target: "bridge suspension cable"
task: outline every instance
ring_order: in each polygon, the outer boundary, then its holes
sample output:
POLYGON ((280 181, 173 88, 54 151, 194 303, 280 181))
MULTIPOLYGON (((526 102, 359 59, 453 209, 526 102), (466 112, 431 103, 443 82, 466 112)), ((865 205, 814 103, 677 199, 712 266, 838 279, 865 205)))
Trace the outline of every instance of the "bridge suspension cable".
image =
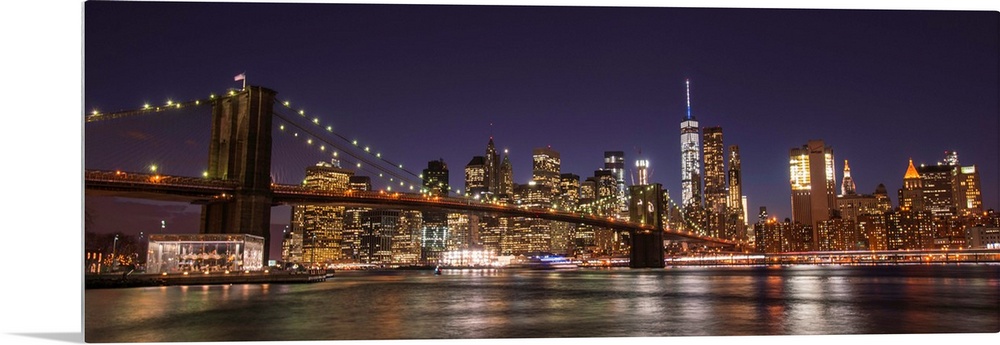
MULTIPOLYGON (((361 146, 357 140, 351 140, 334 130, 332 125, 322 126, 320 117, 313 117, 313 120, 309 122, 314 126, 324 129, 327 133, 331 134, 344 141, 351 144, 357 149, 361 150, 361 146)), ((394 162, 382 157, 381 153, 371 151, 367 145, 364 148, 365 153, 382 162, 384 162, 392 166, 413 177, 422 178, 420 175, 404 168, 402 164, 394 162)), ((289 101, 280 102, 281 105, 290 110, 295 110, 291 108, 289 101)), ((274 112, 287 121, 291 122, 290 118, 276 111, 274 112)), ((305 111, 300 109, 296 112, 300 117, 305 118, 305 111)))
POLYGON ((164 105, 153 105, 149 103, 145 103, 141 108, 131 109, 105 113, 95 110, 88 114, 85 114, 85 122, 92 122, 109 120, 135 116, 152 114, 166 111, 182 109, 194 106, 202 106, 211 105, 213 101, 222 97, 226 97, 235 95, 237 91, 230 89, 225 96, 219 96, 213 93, 206 98, 177 102, 169 100, 164 105))
MULTIPOLYGON (((400 183, 400 187, 404 187, 408 182, 412 191, 416 186, 421 186, 421 183, 415 182, 404 175, 390 168, 385 167, 363 154, 356 152, 356 148, 332 142, 319 133, 314 129, 308 128, 289 120, 287 116, 279 113, 275 111, 275 115, 286 122, 289 126, 294 127, 302 131, 307 135, 317 140, 341 151, 358 161, 357 168, 378 175, 372 177, 380 177, 387 180, 392 184, 400 183), (392 176, 387 178, 385 175, 392 176)), ((278 128, 279 132, 286 132, 285 125, 281 124, 278 128)), ((334 151, 332 155, 339 160, 338 151, 334 151)), ((312 144, 311 139, 307 139, 307 144, 312 144)), ((320 150, 325 150, 325 146, 320 146, 320 150)))
MULTIPOLYGON (((277 102, 272 110, 274 116, 295 127, 313 137, 341 151, 359 161, 359 168, 387 180, 393 184, 398 181, 403 188, 408 182, 411 190, 415 188, 422 189, 422 175, 406 169, 403 165, 385 158, 376 150, 372 150, 367 146, 360 145, 357 140, 352 140, 334 130, 330 124, 323 128, 320 117, 313 117, 309 126, 305 126, 292 119, 305 118, 305 111, 292 109, 289 101, 277 102), (290 116, 279 110, 279 105, 298 114, 299 116, 290 116), (323 138, 330 138, 321 133, 331 135, 347 144, 339 144, 323 138)), ((103 113, 96 110, 85 116, 85 122, 96 122, 151 114, 208 105, 222 98, 235 96, 239 92, 233 88, 220 96, 213 93, 206 98, 192 100, 180 102, 168 101, 162 105, 154 105, 147 103, 140 108, 103 113)), ((452 192, 462 196, 461 190, 457 188, 452 192)))

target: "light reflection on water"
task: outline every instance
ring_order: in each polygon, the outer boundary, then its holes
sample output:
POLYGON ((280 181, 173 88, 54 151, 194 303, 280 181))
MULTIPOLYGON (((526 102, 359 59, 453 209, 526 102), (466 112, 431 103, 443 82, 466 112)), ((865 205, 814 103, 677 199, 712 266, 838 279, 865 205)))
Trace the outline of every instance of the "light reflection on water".
POLYGON ((327 282, 297 285, 269 284, 160 287, 125 289, 91 290, 85 291, 85 334, 87 342, 213 341, 544 337, 598 337, 700 335, 833 334, 1000 332, 1000 269, 996 266, 914 266, 868 267, 803 267, 671 268, 659 270, 633 270, 623 269, 552 271, 492 270, 450 270, 437 277, 428 271, 346 272, 327 282))

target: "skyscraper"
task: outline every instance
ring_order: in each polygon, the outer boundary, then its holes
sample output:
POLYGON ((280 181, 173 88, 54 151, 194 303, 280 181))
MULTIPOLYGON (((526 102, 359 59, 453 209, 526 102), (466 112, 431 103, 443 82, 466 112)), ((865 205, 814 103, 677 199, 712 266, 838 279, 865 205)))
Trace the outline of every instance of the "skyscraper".
POLYGON ((511 163, 508 156, 508 152, 505 148, 504 152, 504 156, 499 169, 500 176, 499 181, 499 188, 498 193, 501 197, 509 199, 513 194, 513 172, 511 163))
POLYGON ((500 166, 499 157, 495 148, 495 147, 492 135, 488 142, 484 158, 484 177, 486 188, 486 192, 491 196, 498 194, 500 187, 500 166))
POLYGON ((423 188, 426 192, 436 196, 448 196, 449 187, 449 174, 447 165, 442 159, 435 161, 429 161, 426 169, 424 169, 422 174, 423 188))
POLYGON ((816 250, 819 246, 819 239, 816 231, 818 222, 830 219, 831 210, 836 207, 835 196, 834 163, 833 150, 821 140, 811 140, 801 148, 794 148, 790 150, 790 177, 793 221, 812 228, 811 249, 816 250))
POLYGON ((851 176, 850 169, 848 164, 848 160, 845 161, 842 184, 842 195, 846 196, 849 195, 856 195, 856 187, 852 177, 851 176))
MULTIPOLYGON (((302 260, 317 265, 342 259, 342 247, 345 208, 341 206, 315 205, 294 205, 292 211, 291 232, 302 239, 302 260)), ((320 162, 313 166, 307 167, 305 179, 302 185, 306 188, 325 191, 342 192, 348 190, 350 186, 350 178, 354 175, 353 171, 334 166, 337 162, 320 162)))
POLYGON ((739 147, 736 145, 730 145, 728 154, 729 158, 729 168, 727 173, 728 187, 728 194, 726 198, 726 210, 728 214, 727 233, 730 237, 739 240, 747 240, 748 234, 746 224, 747 226, 746 200, 742 193, 741 159, 739 153, 739 147))
POLYGON ((902 211, 923 211, 923 190, 921 177, 913 164, 912 160, 910 158, 908 167, 904 175, 904 180, 903 187, 899 191, 899 206, 902 211))
POLYGON ((624 170, 625 160, 623 151, 604 151, 604 169, 612 172, 616 179, 616 199, 619 206, 619 211, 622 212, 626 211, 628 206, 625 202, 625 187, 624 170))
POLYGON ((922 165, 916 169, 920 176, 924 210, 930 211, 935 217, 949 216, 953 215, 954 200, 953 179, 953 171, 958 167, 940 164, 938 165, 922 165))
POLYGON ((564 210, 575 210, 580 200, 580 179, 578 175, 569 173, 560 174, 560 195, 558 199, 558 204, 556 206, 564 210))
POLYGON ((892 206, 891 201, 888 195, 887 188, 881 182, 876 188, 874 195, 876 197, 878 210, 883 213, 891 210, 892 206))
MULTIPOLYGON (((445 249, 448 232, 447 221, 447 213, 438 211, 423 212, 419 230, 419 253, 421 262, 434 263, 445 249)), ((449 173, 447 165, 442 159, 435 161, 429 161, 427 169, 423 170, 423 187, 430 195, 447 197, 450 189, 449 182, 449 173)), ((405 217, 406 221, 404 228, 412 227, 415 221, 405 217)), ((393 249, 398 257, 401 250, 398 244, 394 244, 398 247, 393 249)))
POLYGON ((725 208, 727 204, 726 181, 726 174, 724 166, 725 155, 723 149, 723 135, 721 127, 707 127, 703 129, 704 155, 704 184, 705 206, 711 212, 719 214, 725 212, 725 208))
MULTIPOLYGON (((363 232, 362 228, 364 214, 373 209, 366 207, 345 207, 344 226, 341 243, 341 249, 343 254, 342 258, 354 262, 360 262, 361 258, 362 249, 361 245, 363 232)), ((361 191, 371 191, 371 178, 368 176, 350 176, 350 190, 361 191)))
POLYGON ((690 86, 690 82, 686 78, 687 112, 680 125, 681 131, 681 158, 682 206, 701 205, 701 185, 699 135, 699 128, 698 121, 691 115, 690 86))
POLYGON ((975 165, 967 166, 956 167, 955 174, 955 181, 953 184, 955 191, 955 195, 954 200, 957 213, 961 215, 966 216, 973 214, 978 214, 982 212, 982 199, 981 195, 979 174, 975 165))
POLYGON ((465 193, 471 197, 475 196, 484 197, 488 191, 488 186, 485 158, 482 156, 476 156, 465 166, 465 193))
POLYGON ((738 145, 730 145, 729 150, 729 169, 727 174, 728 176, 728 198, 727 202, 730 208, 735 209, 739 209, 741 214, 743 211, 742 181, 741 166, 741 159, 738 145))
POLYGON ((560 156, 558 152, 549 147, 533 148, 533 175, 532 179, 537 184, 542 185, 544 190, 546 190, 550 198, 554 196, 558 195, 558 189, 560 178, 560 156))
POLYGON ((351 176, 349 180, 351 190, 367 191, 371 191, 371 178, 368 176, 351 176))

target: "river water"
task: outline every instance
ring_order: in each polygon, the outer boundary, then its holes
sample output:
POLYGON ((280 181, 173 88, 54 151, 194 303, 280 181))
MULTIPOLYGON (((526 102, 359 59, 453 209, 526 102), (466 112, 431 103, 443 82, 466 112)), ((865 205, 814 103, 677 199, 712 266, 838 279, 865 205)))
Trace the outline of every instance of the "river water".
POLYGON ((89 342, 124 342, 403 339, 454 338, 500 338, 771 335, 942 333, 994 333, 1000 331, 1000 266, 972 265, 898 266, 689 267, 660 269, 585 269, 558 271, 502 270, 447 270, 438 277, 430 271, 337 272, 337 277, 322 283, 189 286, 85 290, 85 339, 89 342))

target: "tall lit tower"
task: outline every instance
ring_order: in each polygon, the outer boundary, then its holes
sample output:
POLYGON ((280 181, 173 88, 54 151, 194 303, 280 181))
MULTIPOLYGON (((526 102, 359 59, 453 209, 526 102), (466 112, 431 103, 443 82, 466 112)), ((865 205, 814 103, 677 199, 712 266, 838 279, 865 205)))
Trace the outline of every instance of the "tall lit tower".
POLYGON ((729 162, 728 179, 729 193, 727 202, 729 207, 733 209, 740 209, 742 214, 743 206, 741 164, 741 160, 738 145, 729 145, 729 162))
POLYGON ((792 214, 792 220, 806 226, 812 227, 812 239, 811 250, 819 250, 819 240, 816 224, 821 221, 829 220, 831 211, 836 208, 836 202, 834 172, 835 170, 833 152, 832 148, 825 145, 822 140, 810 140, 807 144, 799 148, 790 149, 790 174, 792 214))
POLYGON ((547 196, 551 197, 558 194, 558 188, 560 180, 560 156, 558 152, 549 147, 533 148, 533 175, 532 180, 538 184, 543 185, 547 196))
POLYGON ((627 205, 625 202, 626 197, 625 182, 624 176, 625 166, 624 151, 604 151, 604 169, 609 170, 613 173, 616 179, 617 186, 616 199, 618 203, 620 212, 627 210, 627 205))
POLYGON ((501 195, 505 195, 509 197, 513 195, 513 185, 512 166, 509 157, 508 151, 506 148, 504 151, 504 156, 499 169, 500 174, 499 182, 499 186, 498 193, 501 195))
POLYGON ((485 180, 487 193, 494 195, 499 194, 500 176, 500 167, 499 156, 495 148, 493 138, 491 135, 486 149, 484 169, 485 173, 485 180))
POLYGON ((690 80, 685 79, 686 87, 687 113, 680 125, 681 131, 681 153, 682 163, 681 168, 682 196, 683 206, 696 205, 701 205, 701 183, 700 162, 699 127, 697 120, 691 115, 690 86, 690 80))
POLYGON ((725 157, 724 152, 722 127, 707 127, 703 129, 704 155, 704 196, 706 208, 713 212, 720 213, 724 212, 727 204, 726 181, 726 174, 724 166, 725 157))
POLYGON ((921 176, 913 164, 912 159, 909 159, 908 167, 904 175, 904 180, 903 187, 899 191, 899 206, 902 211, 924 211, 923 194, 923 186, 921 176))
POLYGON ((851 176, 850 169, 848 164, 848 160, 845 160, 844 170, 843 174, 844 174, 842 182, 842 195, 856 195, 856 187, 854 182, 851 176))

